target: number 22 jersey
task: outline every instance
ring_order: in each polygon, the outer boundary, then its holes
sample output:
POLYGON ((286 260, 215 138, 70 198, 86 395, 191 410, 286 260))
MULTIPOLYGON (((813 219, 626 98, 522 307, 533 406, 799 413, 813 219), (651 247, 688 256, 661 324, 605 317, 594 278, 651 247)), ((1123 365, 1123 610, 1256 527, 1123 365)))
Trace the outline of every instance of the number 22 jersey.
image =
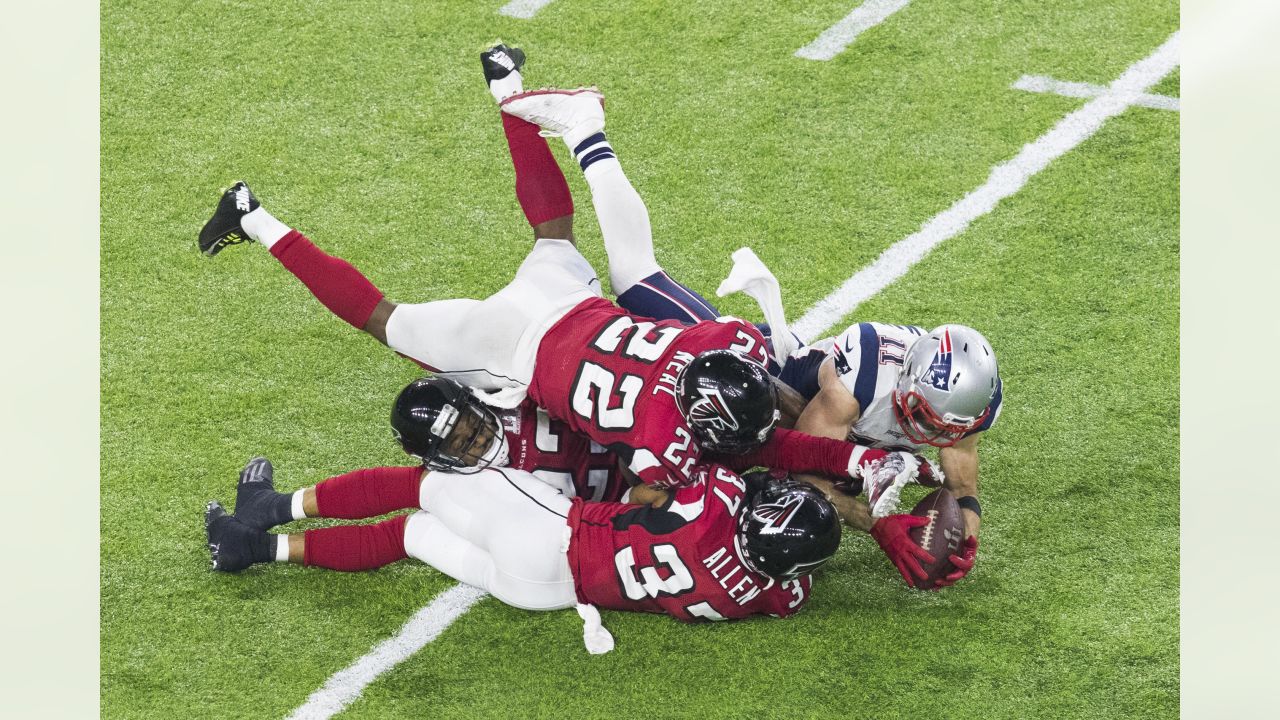
POLYGON ((754 326, 731 317, 687 326, 678 322, 634 318, 606 299, 592 298, 577 305, 547 332, 540 343, 528 395, 552 416, 601 445, 616 450, 642 482, 661 487, 677 487, 691 482, 691 472, 702 453, 676 404, 676 376, 700 353, 714 349, 731 349, 764 365, 768 361, 764 338, 754 326))
POLYGON ((611 609, 668 614, 683 621, 736 619, 758 614, 782 617, 796 613, 808 600, 812 582, 809 576, 781 583, 747 568, 736 544, 738 516, 746 502, 745 481, 721 465, 697 466, 693 484, 670 491, 669 499, 662 507, 616 503, 587 503, 574 498, 568 520, 571 533, 568 558, 580 601, 611 609))

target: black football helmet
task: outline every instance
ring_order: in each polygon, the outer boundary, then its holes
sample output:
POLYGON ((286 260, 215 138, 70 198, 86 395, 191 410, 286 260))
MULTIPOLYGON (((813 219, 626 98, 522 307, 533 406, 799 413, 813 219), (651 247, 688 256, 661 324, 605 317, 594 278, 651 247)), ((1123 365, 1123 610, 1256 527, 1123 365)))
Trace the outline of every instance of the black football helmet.
POLYGON ((719 452, 741 454, 756 449, 769 439, 779 418, 777 392, 764 368, 754 361, 734 351, 721 349, 702 352, 680 372, 676 382, 677 404, 688 425, 703 448, 719 452))
POLYGON ((788 480, 768 480, 762 489, 751 498, 739 517, 737 542, 743 558, 750 569, 779 581, 786 581, 810 574, 834 555, 842 537, 841 521, 834 507, 821 492, 810 484, 788 480))
POLYGON ((495 413, 476 398, 461 384, 447 378, 432 377, 417 379, 401 391, 392 408, 391 421, 394 435, 405 451, 431 469, 465 473, 476 472, 492 465, 504 465, 507 459, 507 444, 500 420, 495 413))

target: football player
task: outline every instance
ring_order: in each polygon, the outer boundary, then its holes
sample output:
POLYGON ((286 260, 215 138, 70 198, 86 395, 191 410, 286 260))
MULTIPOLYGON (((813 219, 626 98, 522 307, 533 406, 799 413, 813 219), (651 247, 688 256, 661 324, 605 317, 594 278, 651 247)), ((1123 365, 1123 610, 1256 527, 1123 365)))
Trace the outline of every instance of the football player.
MULTIPOLYGON (((372 568, 415 556, 458 580, 480 587, 512 606, 536 610, 567 608, 582 602, 622 610, 665 613, 684 621, 734 619, 755 614, 790 616, 809 599, 812 572, 833 555, 840 541, 840 523, 835 510, 819 491, 802 483, 773 481, 760 472, 749 482, 721 465, 697 467, 694 482, 669 493, 638 486, 636 503, 592 503, 569 497, 526 471, 492 467, 459 474, 459 463, 488 455, 472 442, 436 443, 425 467, 396 481, 412 499, 402 503, 422 510, 371 525, 312 529, 303 533, 272 535, 264 532, 281 521, 268 510, 281 496, 273 490, 271 464, 263 458, 253 458, 241 473, 235 516, 213 501, 206 507, 206 529, 214 570, 233 572, 261 562, 285 561, 351 571, 372 568)), ((365 509, 372 517, 389 511, 386 503, 365 509)), ((468 429, 466 437, 482 436, 468 429)))
MULTIPOLYGON (((967 574, 976 559, 981 510, 978 500, 978 445, 981 435, 994 424, 1002 409, 1003 389, 994 352, 982 334, 964 325, 943 325, 929 332, 920 327, 864 322, 853 325, 839 336, 800 350, 787 364, 784 375, 802 395, 811 398, 797 421, 796 428, 822 437, 845 438, 873 447, 914 452, 930 446, 938 447, 944 486, 957 495, 965 521, 966 538, 960 554, 949 557, 955 570, 939 583, 950 586, 967 574)), ((872 507, 871 518, 862 513, 855 524, 864 525, 896 508, 902 486, 912 480, 905 476, 886 481, 883 486, 865 488, 872 507)), ((899 565, 908 584, 914 584, 911 575, 925 576, 917 566, 909 573, 899 565)), ((824 481, 814 480, 825 489, 824 481)))

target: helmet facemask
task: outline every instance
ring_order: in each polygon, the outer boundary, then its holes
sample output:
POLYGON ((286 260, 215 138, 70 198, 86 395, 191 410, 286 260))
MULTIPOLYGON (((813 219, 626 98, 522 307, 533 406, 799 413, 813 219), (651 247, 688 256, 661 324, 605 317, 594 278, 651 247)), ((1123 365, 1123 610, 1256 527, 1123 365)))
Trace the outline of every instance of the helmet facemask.
POLYGON ((500 422, 495 413, 477 402, 465 402, 461 408, 450 406, 444 407, 431 431, 442 439, 433 457, 423 460, 428 468, 470 474, 495 465, 504 465, 508 458, 508 445, 500 422))
POLYGON ((911 441, 920 444, 926 444, 941 448, 950 447, 982 424, 990 412, 989 408, 976 418, 947 419, 939 416, 930 404, 913 386, 909 391, 905 392, 895 388, 893 395, 893 405, 896 418, 902 430, 911 441))

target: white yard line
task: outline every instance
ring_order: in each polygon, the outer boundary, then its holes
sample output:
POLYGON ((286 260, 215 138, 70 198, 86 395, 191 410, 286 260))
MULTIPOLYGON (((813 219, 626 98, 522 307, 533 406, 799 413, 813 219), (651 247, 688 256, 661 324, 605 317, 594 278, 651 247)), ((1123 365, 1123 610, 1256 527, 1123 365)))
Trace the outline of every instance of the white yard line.
POLYGON ((523 19, 532 19, 540 9, 550 4, 554 0, 512 0, 498 10, 498 13, 511 17, 523 19))
MULTIPOLYGON (((1094 98, 1112 91, 1108 87, 1086 83, 1062 81, 1045 76, 1023 75, 1011 87, 1015 89, 1038 93, 1053 94, 1076 98, 1094 98)), ((1164 95, 1143 93, 1135 96, 1133 100, 1134 105, 1156 109, 1180 111, 1180 99, 1164 95)))
POLYGON ((1179 64, 1179 32, 1175 33, 1149 56, 1133 64, 1107 87, 1107 91, 1061 119, 1052 129, 1022 149, 1013 159, 993 167, 986 182, 925 223, 920 230, 889 247, 870 265, 859 271, 833 292, 810 308, 793 326, 792 330, 803 338, 812 338, 830 328, 868 299, 898 279, 940 243, 963 232, 974 220, 992 211, 999 202, 1019 191, 1031 177, 1096 133, 1106 121, 1130 107, 1152 87, 1170 73, 1179 64))
POLYGON ((795 56, 806 59, 822 61, 830 60, 847 48, 859 34, 881 23, 888 17, 909 4, 911 0, 867 0, 813 41, 795 52, 795 56))
POLYGON ((288 716, 288 720, 326 720, 343 710, 360 697, 364 689, 378 677, 417 652, 433 640, 479 600, 486 596, 486 592, 469 585, 459 584, 437 596, 432 602, 413 615, 396 635, 375 645, 368 653, 332 676, 299 707, 288 716))

